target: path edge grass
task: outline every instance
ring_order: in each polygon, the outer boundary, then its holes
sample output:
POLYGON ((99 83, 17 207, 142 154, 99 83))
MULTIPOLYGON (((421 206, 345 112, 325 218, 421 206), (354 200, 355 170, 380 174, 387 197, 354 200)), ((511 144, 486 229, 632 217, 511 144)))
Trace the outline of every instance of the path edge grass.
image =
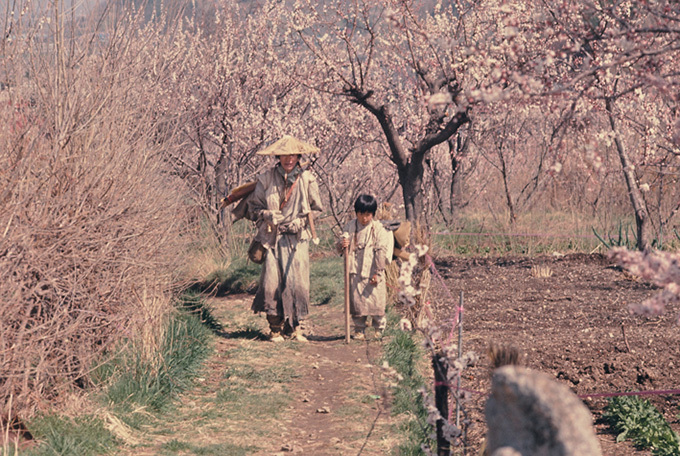
POLYGON ((190 387, 198 376, 205 360, 211 352, 211 336, 215 322, 203 300, 192 294, 181 295, 175 304, 176 309, 167 320, 162 343, 159 348, 156 362, 147 360, 129 344, 100 365, 93 374, 95 384, 90 392, 95 411, 72 417, 51 413, 37 415, 26 424, 37 444, 20 452, 15 448, 5 449, 8 455, 20 454, 29 456, 58 455, 74 455, 85 456, 114 453, 124 447, 134 446, 140 442, 141 428, 156 417, 171 410, 179 395, 190 387))

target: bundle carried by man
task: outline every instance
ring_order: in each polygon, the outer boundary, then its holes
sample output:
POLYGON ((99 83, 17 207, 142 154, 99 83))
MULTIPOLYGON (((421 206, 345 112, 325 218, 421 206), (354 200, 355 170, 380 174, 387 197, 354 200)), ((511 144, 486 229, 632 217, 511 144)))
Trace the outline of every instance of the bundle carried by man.
POLYGON ((249 195, 254 191, 257 184, 257 181, 252 181, 235 188, 231 191, 229 195, 221 199, 221 208, 225 208, 231 204, 241 200, 249 195))

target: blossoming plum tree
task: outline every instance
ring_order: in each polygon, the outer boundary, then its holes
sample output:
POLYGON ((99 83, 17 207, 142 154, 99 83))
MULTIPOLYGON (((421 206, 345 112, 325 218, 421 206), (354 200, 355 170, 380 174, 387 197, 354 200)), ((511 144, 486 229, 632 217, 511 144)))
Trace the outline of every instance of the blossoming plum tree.
POLYGON ((680 33, 677 27, 680 11, 672 1, 602 3, 580 2, 552 4, 545 9, 545 28, 534 27, 532 32, 543 34, 543 41, 551 44, 541 58, 534 60, 535 68, 543 73, 542 86, 537 92, 550 95, 566 95, 585 106, 581 115, 605 117, 610 130, 599 132, 599 147, 614 147, 620 160, 637 227, 637 247, 640 252, 629 252, 624 249, 613 249, 611 256, 631 272, 662 287, 662 291, 643 303, 632 307, 631 311, 657 316, 669 302, 680 299, 679 254, 653 251, 651 247, 661 247, 665 227, 669 226, 680 209, 680 201, 677 184, 680 167, 680 129, 677 88, 679 83, 680 33))
POLYGON ((395 164, 403 194, 406 217, 411 220, 419 219, 423 206, 422 188, 425 158, 432 148, 447 141, 469 122, 469 103, 463 89, 460 65, 468 60, 464 54, 465 46, 449 46, 455 42, 466 38, 462 36, 465 21, 452 8, 439 5, 428 15, 417 10, 414 1, 334 1, 319 3, 309 0, 300 0, 295 3, 293 27, 301 45, 309 49, 307 59, 316 65, 316 73, 309 76, 317 89, 344 97, 366 110, 377 122, 384 136, 390 159, 395 164))
POLYGON ((328 94, 308 89, 299 74, 305 67, 296 50, 282 45, 288 13, 282 2, 266 2, 261 5, 247 5, 234 1, 225 3, 209 22, 196 22, 195 27, 188 29, 176 47, 186 54, 182 67, 176 70, 176 84, 168 95, 164 109, 179 112, 188 144, 180 153, 169 158, 186 181, 190 183, 203 210, 212 217, 219 211, 218 201, 231 189, 250 180, 270 162, 255 153, 286 133, 316 145, 323 153, 303 160, 313 166, 328 196, 331 212, 342 213, 370 175, 380 175, 380 160, 357 152, 359 139, 367 140, 369 136, 362 114, 348 109, 346 102, 331 101, 328 94))
POLYGON ((670 2, 627 2, 609 3, 575 2, 548 4, 535 1, 536 11, 523 32, 544 45, 533 52, 534 56, 527 64, 528 74, 533 74, 536 82, 529 92, 540 96, 565 97, 573 101, 572 117, 579 117, 594 126, 605 120, 607 127, 594 133, 591 149, 613 148, 619 157, 622 173, 636 220, 638 249, 643 250, 652 246, 655 234, 658 247, 664 231, 680 208, 677 191, 669 183, 677 182, 677 176, 668 173, 680 165, 677 107, 678 62, 680 34, 675 26, 680 13, 670 2), (663 189, 670 190, 665 198, 660 195, 663 189))

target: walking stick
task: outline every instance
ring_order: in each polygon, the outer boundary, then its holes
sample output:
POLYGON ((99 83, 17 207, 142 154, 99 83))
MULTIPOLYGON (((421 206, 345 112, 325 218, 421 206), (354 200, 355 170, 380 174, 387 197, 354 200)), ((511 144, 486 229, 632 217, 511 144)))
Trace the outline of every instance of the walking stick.
POLYGON ((350 261, 350 254, 351 240, 350 242, 350 246, 344 248, 344 296, 345 300, 344 304, 345 312, 345 333, 346 337, 345 339, 347 344, 351 343, 350 342, 350 281, 349 277, 350 261))
POLYGON ((307 214, 308 222, 309 227, 312 235, 312 241, 315 245, 319 245, 320 240, 319 239, 316 232, 313 214, 311 212, 307 214))

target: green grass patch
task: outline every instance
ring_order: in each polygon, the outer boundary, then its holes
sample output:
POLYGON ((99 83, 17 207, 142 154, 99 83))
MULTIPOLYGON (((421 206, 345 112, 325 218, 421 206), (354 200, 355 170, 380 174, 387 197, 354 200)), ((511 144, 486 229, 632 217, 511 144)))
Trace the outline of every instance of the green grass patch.
POLYGON ((432 448, 436 445, 429 437, 434 430, 426 421, 427 415, 419 389, 426 385, 418 367, 423 364, 424 354, 422 349, 415 339, 414 334, 400 330, 397 325, 401 317, 388 307, 387 316, 387 327, 385 333, 386 341, 383 346, 383 359, 401 375, 401 379, 393 390, 392 414, 397 415, 405 415, 410 417, 399 426, 399 431, 404 437, 404 442, 398 446, 397 453, 402 456, 422 454, 421 444, 425 444, 432 448))
MULTIPOLYGON (((203 361, 211 350, 209 343, 211 334, 210 327, 215 328, 218 324, 197 296, 187 295, 178 302, 178 311, 172 315, 167 324, 157 357, 151 360, 130 349, 134 344, 128 345, 94 370, 91 376, 93 383, 102 389, 100 400, 105 404, 128 426, 138 430, 149 418, 148 413, 157 413, 169 410, 178 395, 192 385, 203 361)), ((103 454, 113 452, 119 443, 99 418, 86 415, 74 419, 54 415, 39 417, 29 422, 29 430, 41 444, 25 453, 32 455, 78 455, 103 454)))
POLYGON ((260 388, 267 388, 273 383, 289 383, 302 376, 297 369, 288 366, 276 365, 257 370, 254 366, 245 366, 229 367, 225 373, 225 379, 230 379, 239 378, 245 380, 252 386, 260 388))
POLYGON ((219 331, 223 329, 222 325, 214 315, 213 309, 209 307, 204 298, 199 294, 193 291, 188 291, 180 296, 176 301, 175 306, 186 313, 195 317, 200 321, 202 325, 213 331, 219 331))
POLYGON ((262 359, 266 358, 273 359, 278 356, 275 351, 268 352, 264 352, 260 347, 253 344, 245 344, 231 349, 226 352, 226 355, 237 362, 240 360, 245 363, 247 359, 257 357, 258 359, 262 359))
POLYGON ((218 391, 215 398, 215 403, 220 406, 222 415, 236 421, 247 422, 256 419, 261 420, 263 416, 272 419, 277 418, 289 403, 291 399, 286 392, 280 388, 271 389, 266 391, 259 390, 255 391, 242 385, 228 385, 218 391))
POLYGON ((371 394, 366 394, 360 398, 360 402, 366 404, 374 404, 376 401, 381 399, 381 395, 371 394))
POLYGON ((53 415, 36 417, 28 423, 29 429, 40 445, 28 450, 23 450, 22 454, 29 456, 86 456, 110 453, 114 450, 117 444, 116 440, 110 432, 104 427, 104 423, 100 419, 89 416, 79 417, 75 419, 53 415))
POLYGON ((335 416, 350 420, 356 420, 363 421, 369 418, 370 411, 358 404, 345 404, 336 409, 331 411, 335 416))
POLYGON ((187 454, 213 456, 245 456, 254 452, 258 448, 251 446, 243 446, 221 443, 223 444, 212 444, 201 446, 175 440, 173 440, 163 445, 160 452, 164 456, 168 456, 180 454, 185 455, 187 454))
POLYGON ((234 358, 234 362, 229 365, 224 373, 224 384, 217 393, 214 400, 218 404, 222 415, 241 421, 245 421, 264 416, 275 418, 281 413, 290 401, 286 386, 302 376, 295 366, 275 364, 269 365, 254 365, 247 363, 248 358, 261 360, 262 350, 248 352, 240 351, 238 359, 234 358))
MULTIPOLYGON (((302 375, 299 368, 300 361, 293 355, 300 351, 297 343, 287 342, 272 350, 272 344, 257 341, 244 340, 238 345, 222 355, 230 360, 225 364, 220 386, 214 394, 205 398, 207 406, 201 407, 209 418, 215 420, 229 421, 233 427, 240 429, 244 426, 248 426, 247 434, 270 433, 272 422, 285 412, 291 400, 289 386, 298 380, 302 375)), ((251 313, 247 321, 253 318, 251 313)))
POLYGON ((343 257, 335 255, 318 259, 310 263, 310 299, 313 304, 321 305, 342 306, 344 301, 344 284, 343 257))
MULTIPOLYGON (((226 294, 254 292, 258 286, 261 270, 261 266, 248 261, 245 254, 238 251, 234 255, 227 268, 214 271, 203 280, 192 287, 193 292, 215 292, 218 296, 226 294)), ((337 255, 330 255, 321 257, 310 261, 310 298, 312 303, 319 305, 342 305, 343 299, 343 286, 344 278, 342 257, 337 255)), ((322 253, 335 252, 329 240, 327 248, 322 253)), ((322 246, 313 246, 313 251, 322 252, 322 246)))
POLYGON ((115 370, 111 377, 115 379, 106 390, 106 400, 117 408, 121 415, 125 416, 132 409, 141 406, 152 412, 164 411, 178 395, 192 385, 193 380, 198 374, 202 362, 210 351, 209 341, 210 331, 195 316, 178 313, 169 322, 159 354, 158 361, 152 362, 144 359, 138 354, 123 356, 113 362, 111 368, 115 370))
POLYGON ((435 255, 444 256, 451 255, 472 256, 533 255, 551 254, 555 252, 564 253, 588 253, 600 248, 605 248, 594 234, 594 229, 605 237, 616 237, 617 229, 623 224, 630 223, 630 218, 623 217, 605 221, 568 211, 541 211, 519 214, 515 223, 510 225, 507 214, 492 214, 483 212, 465 211, 458 214, 453 224, 447 226, 436 224, 430 227, 432 251, 435 255))
POLYGON ((661 414, 648 400, 644 400, 636 396, 622 396, 612 398, 609 402, 602 417, 612 428, 617 434, 617 442, 629 439, 640 449, 650 449, 654 455, 665 456, 680 456, 680 438, 677 433, 673 431, 668 423, 661 414))
MULTIPOLYGON (((251 312, 245 312, 242 306, 234 306, 233 308, 227 309, 223 309, 219 315, 220 321, 229 322, 228 327, 223 329, 223 333, 227 333, 230 338, 234 338, 254 340, 262 340, 264 337, 262 330, 268 326, 262 315, 257 315, 251 312)), ((245 305, 250 306, 250 301, 245 305)), ((246 345, 245 349, 250 348, 246 345)))
POLYGON ((191 291, 198 293, 213 293, 218 296, 222 296, 229 294, 252 292, 257 287, 261 270, 261 266, 253 263, 248 260, 246 256, 240 257, 234 257, 226 269, 219 269, 212 272, 202 281, 196 283, 191 287, 191 291))

